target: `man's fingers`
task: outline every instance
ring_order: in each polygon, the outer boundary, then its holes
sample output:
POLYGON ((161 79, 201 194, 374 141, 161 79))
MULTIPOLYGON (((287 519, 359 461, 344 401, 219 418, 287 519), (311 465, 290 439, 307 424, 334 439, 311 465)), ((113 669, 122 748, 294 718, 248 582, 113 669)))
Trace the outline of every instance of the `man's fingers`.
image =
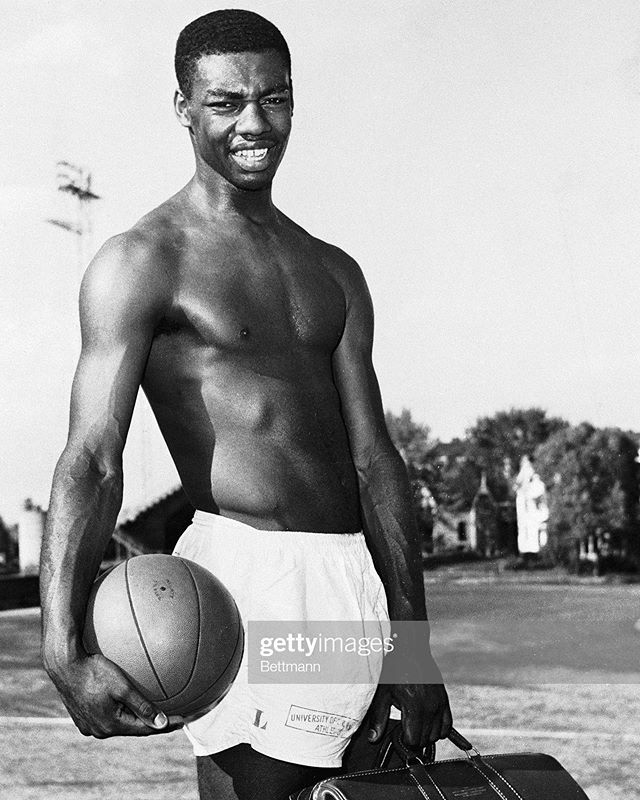
POLYGON ((78 729, 83 735, 103 739, 115 736, 142 736, 170 732, 184 726, 184 719, 180 716, 169 716, 142 695, 117 665, 99 655, 91 655, 72 663, 67 670, 67 674, 55 681, 60 690, 64 704, 78 729))
POLYGON ((118 704, 114 710, 113 716, 100 726, 93 726, 91 733, 95 738, 102 739, 118 736, 147 736, 168 733, 176 730, 182 727, 184 723, 182 717, 174 716, 167 718, 165 714, 166 724, 161 728, 149 725, 132 712, 128 707, 118 704))
POLYGON ((452 723, 452 715, 448 702, 444 707, 439 709, 432 717, 425 720, 423 744, 434 743, 440 739, 446 739, 451 731, 452 723))
POLYGON ((139 693, 134 689, 127 685, 115 696, 135 717, 147 726, 155 730, 163 730, 168 726, 169 722, 167 715, 163 712, 155 707, 139 693))
POLYGON ((176 730, 180 728, 184 725, 184 719, 179 716, 172 716, 168 717, 164 712, 157 712, 162 715, 162 725, 149 725, 147 721, 142 719, 135 714, 127 707, 121 706, 118 716, 118 720, 119 724, 118 729, 108 735, 129 735, 144 736, 168 733, 176 730))
POLYGON ((115 736, 144 736, 168 733, 181 728, 184 724, 184 719, 179 716, 169 716, 154 709, 155 717, 151 717, 152 724, 149 724, 150 715, 143 719, 121 701, 113 699, 109 708, 105 708, 101 719, 81 720, 76 720, 76 724, 81 733, 103 739, 115 736))
POLYGON ((120 686, 113 694, 114 700, 117 704, 114 710, 116 725, 110 726, 106 732, 106 736, 121 735, 130 735, 143 736, 170 732, 179 728, 185 723, 182 717, 176 716, 170 717, 164 712, 156 707, 142 695, 122 676, 123 680, 120 686))
POLYGON ((403 741, 408 748, 416 751, 422 749, 424 742, 422 741, 423 725, 422 716, 408 710, 403 709, 402 716, 402 727, 403 741))
POLYGON ((389 693, 385 686, 380 686, 376 692, 369 710, 368 717, 368 741, 375 742, 379 740, 383 735, 388 721, 391 704, 391 698, 389 693))
POLYGON ((442 721, 439 738, 444 739, 448 738, 451 731, 453 722, 452 717, 452 713, 449 705, 448 704, 443 714, 442 721))
POLYGON ((442 717, 440 713, 437 713, 432 719, 428 720, 424 730, 425 736, 424 745, 437 742, 441 737, 440 735, 442 727, 442 717))

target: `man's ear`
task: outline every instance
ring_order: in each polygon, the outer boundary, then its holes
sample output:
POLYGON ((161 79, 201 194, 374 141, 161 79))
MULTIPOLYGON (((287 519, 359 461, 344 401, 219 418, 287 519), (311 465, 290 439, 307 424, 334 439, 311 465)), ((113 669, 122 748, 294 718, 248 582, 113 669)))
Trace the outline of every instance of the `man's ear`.
POLYGON ((174 96, 174 111, 181 125, 187 128, 191 128, 191 118, 189 105, 189 101, 185 96, 180 89, 176 89, 174 96))
POLYGON ((290 96, 291 116, 293 116, 294 103, 293 90, 293 83, 290 75, 289 78, 290 96))

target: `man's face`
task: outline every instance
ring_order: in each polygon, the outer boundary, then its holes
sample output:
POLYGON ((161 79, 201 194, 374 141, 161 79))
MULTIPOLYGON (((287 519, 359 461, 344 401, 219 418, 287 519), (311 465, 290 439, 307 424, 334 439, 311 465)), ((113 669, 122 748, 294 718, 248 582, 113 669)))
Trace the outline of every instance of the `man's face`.
POLYGON ((190 128, 197 156, 213 170, 237 188, 253 190, 269 187, 285 151, 291 127, 292 100, 290 78, 283 58, 275 50, 261 53, 249 52, 204 56, 198 61, 191 97, 187 100, 179 91, 176 96, 176 111, 182 124, 190 128))

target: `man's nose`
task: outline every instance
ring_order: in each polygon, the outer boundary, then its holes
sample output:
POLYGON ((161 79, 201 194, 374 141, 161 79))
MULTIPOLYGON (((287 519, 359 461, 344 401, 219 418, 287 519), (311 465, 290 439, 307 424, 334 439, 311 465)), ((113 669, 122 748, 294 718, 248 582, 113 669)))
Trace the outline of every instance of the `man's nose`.
POLYGON ((249 135, 258 136, 271 130, 271 126, 262 107, 259 102, 247 102, 242 111, 236 123, 236 132, 242 135, 249 135))

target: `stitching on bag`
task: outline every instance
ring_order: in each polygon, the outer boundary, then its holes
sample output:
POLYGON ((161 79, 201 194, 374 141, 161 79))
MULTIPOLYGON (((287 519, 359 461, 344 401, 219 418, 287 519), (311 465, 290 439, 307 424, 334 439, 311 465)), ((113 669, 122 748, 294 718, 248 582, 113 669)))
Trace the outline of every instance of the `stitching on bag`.
MULTIPOLYGON (((429 773, 425 770, 427 776, 433 785, 433 787, 443 800, 447 800, 447 798, 443 795, 441 790, 437 783, 433 779, 429 773)), ((451 761, 461 761, 457 758, 455 759, 448 759, 451 761)), ((423 790, 424 797, 427 797, 423 790)), ((420 786, 420 791, 423 788, 420 786)))
MULTIPOLYGON (((492 753, 488 755, 482 755, 483 762, 487 762, 490 759, 498 757, 512 756, 515 754, 512 752, 510 753, 503 753, 499 754, 495 753, 492 753)), ((534 751, 522 751, 516 755, 545 755, 543 754, 537 753, 534 751)))
POLYGON ((513 792, 519 800, 524 800, 519 793, 509 782, 506 778, 491 765, 488 763, 485 765, 494 772, 513 792))
MULTIPOLYGON (((403 771, 408 768, 404 766, 402 767, 383 770, 379 769, 375 769, 338 775, 320 781, 316 786, 318 788, 324 784, 326 784, 333 780, 340 779, 348 779, 361 776, 375 774, 389 774, 395 772, 403 771)), ((464 759, 456 758, 454 759, 440 759, 436 762, 431 762, 440 764, 449 763, 466 763, 472 759, 464 759)), ((501 757, 513 755, 513 753, 507 753, 497 754, 493 753, 488 756, 483 756, 483 763, 490 767, 491 765, 487 763, 490 758, 501 757)), ((493 787, 493 785, 489 778, 478 770, 490 783, 493 787)), ((494 787, 503 798, 507 800, 496 787, 494 787)), ((525 753, 521 755, 536 754, 528 751, 525 753)), ((492 767, 490 768, 495 772, 498 772, 492 767)), ((440 791, 435 783, 436 790, 440 791)), ((478 769, 475 763, 474 768, 478 769)))
POLYGON ((426 800, 430 800, 423 787, 414 775, 410 772, 409 771, 409 775, 416 785, 418 789, 423 796, 426 800))
MULTIPOLYGON (((331 780, 338 778, 346 778, 355 777, 368 774, 378 774, 395 772, 408 769, 404 766, 399 768, 387 769, 377 769, 337 775, 332 778, 322 780, 324 781, 331 780)), ((456 759, 439 759, 433 762, 428 762, 428 764, 459 763, 466 763, 468 759, 454 758, 456 759)))
POLYGON ((358 777, 363 775, 378 774, 386 774, 405 770, 407 767, 400 767, 387 770, 382 770, 376 769, 332 776, 331 778, 327 778, 317 783, 315 787, 320 787, 321 785, 329 783, 331 781, 339 779, 348 779, 352 777, 358 777))
POLYGON ((509 800, 505 796, 491 779, 490 777, 486 775, 474 761, 471 757, 469 760, 472 765, 485 779, 498 795, 504 800, 509 800))
POLYGON ((331 781, 339 779, 348 779, 352 777, 357 777, 365 775, 385 773, 386 774, 400 771, 404 771, 407 767, 400 767, 387 770, 382 770, 376 769, 351 773, 343 775, 337 775, 330 778, 327 778, 317 783, 313 788, 312 798, 317 796, 316 792, 322 788, 325 784, 329 784, 331 781))
MULTIPOLYGON (((330 778, 324 779, 317 784, 318 785, 337 779, 348 779, 352 777, 358 777, 363 775, 378 774, 386 774, 406 770, 406 766, 389 769, 376 769, 336 775, 330 778)), ((467 763, 468 759, 453 758, 455 759, 439 759, 436 761, 430 763, 444 764, 445 763, 467 763)), ((509 754, 492 754, 491 757, 494 755, 511 755, 509 754)))

